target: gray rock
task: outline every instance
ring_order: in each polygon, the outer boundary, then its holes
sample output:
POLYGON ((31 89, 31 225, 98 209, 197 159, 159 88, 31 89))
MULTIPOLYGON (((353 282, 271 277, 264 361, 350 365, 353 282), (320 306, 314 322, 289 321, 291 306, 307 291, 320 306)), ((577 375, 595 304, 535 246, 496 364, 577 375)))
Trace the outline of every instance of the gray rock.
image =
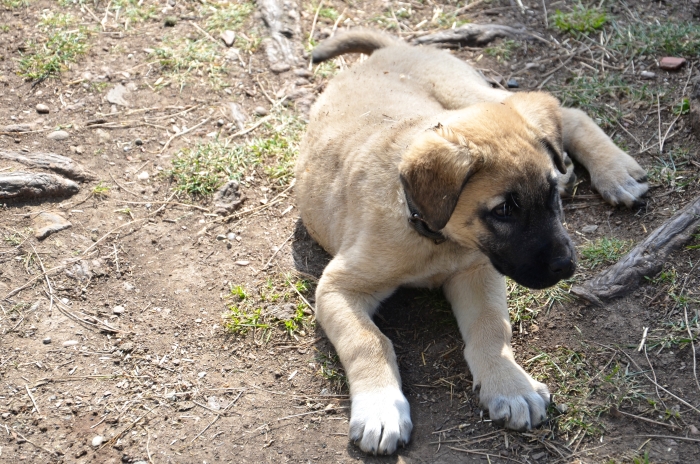
POLYGON ((232 46, 234 42, 236 37, 235 32, 234 32, 230 30, 224 30, 220 35, 221 38, 227 47, 231 47, 232 46))
POLYGON ((104 441, 104 437, 98 435, 94 437, 91 442, 92 447, 99 447, 104 441))
POLYGON ((61 130, 60 130, 49 133, 47 136, 48 139, 56 141, 62 141, 68 139, 70 136, 68 132, 61 130))
POLYGON ((596 231, 598 227, 598 225, 588 225, 583 227, 582 227, 581 231, 583 232, 581 233, 592 233, 596 231))
POLYGON ((57 232, 68 228, 73 225, 62 216, 56 213, 47 212, 43 212, 36 216, 33 222, 33 226, 35 233, 35 237, 41 241, 50 235, 57 232))
POLYGON ((649 71, 643 71, 640 73, 640 77, 644 79, 654 79, 656 76, 657 75, 653 72, 649 71))
POLYGON ((48 338, 44 338, 42 341, 43 344, 51 344, 52 340, 50 337, 46 337, 48 338))
POLYGON ((125 106, 129 106, 129 103, 125 100, 124 96, 128 93, 128 89, 121 84, 118 84, 107 92, 106 98, 108 102, 116 105, 125 106))
POLYGON ((215 206, 214 213, 221 215, 226 215, 230 214, 241 205, 245 198, 239 191, 239 183, 233 180, 228 182, 217 191, 214 196, 214 202, 215 206))
POLYGON ((49 107, 47 105, 39 103, 39 104, 36 105, 36 109, 37 113, 42 114, 48 114, 50 111, 49 107))
POLYGON ((115 314, 119 315, 124 313, 125 312, 125 308, 122 306, 115 306, 112 311, 115 314))
POLYGON ((515 79, 511 79, 507 81, 507 87, 510 88, 519 88, 519 84, 517 80, 515 79))
POLYGON ((254 109, 254 114, 257 116, 265 116, 269 114, 268 110, 265 108, 261 106, 259 106, 254 109))
POLYGON ((63 344, 62 344, 64 347, 68 347, 77 345, 79 342, 75 340, 70 340, 63 342, 63 344))

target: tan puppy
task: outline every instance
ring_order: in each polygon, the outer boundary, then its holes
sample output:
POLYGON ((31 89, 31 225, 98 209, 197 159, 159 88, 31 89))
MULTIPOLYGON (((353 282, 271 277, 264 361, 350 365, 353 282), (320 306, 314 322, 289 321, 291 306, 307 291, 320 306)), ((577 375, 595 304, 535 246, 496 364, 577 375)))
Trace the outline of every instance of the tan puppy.
POLYGON ((360 30, 330 38, 313 52, 317 62, 348 52, 363 52, 372 56, 335 77, 314 106, 296 169, 298 206, 309 233, 334 257, 323 273, 316 292, 317 318, 337 351, 348 377, 352 402, 350 436, 365 452, 394 453, 398 444, 409 442, 412 426, 408 403, 401 390, 401 381, 392 344, 373 323, 372 316, 379 303, 401 285, 442 287, 452 307, 465 343, 465 355, 483 408, 488 409, 491 419, 515 430, 529 429, 544 421, 550 397, 547 387, 531 378, 513 359, 504 274, 531 288, 544 288, 574 274, 575 252, 563 225, 558 185, 567 171, 565 149, 589 170, 593 186, 612 204, 634 205, 647 190, 644 170, 618 147, 580 110, 560 108, 557 99, 540 92, 514 94, 491 88, 474 69, 449 53, 431 48, 414 48, 378 33, 360 30))

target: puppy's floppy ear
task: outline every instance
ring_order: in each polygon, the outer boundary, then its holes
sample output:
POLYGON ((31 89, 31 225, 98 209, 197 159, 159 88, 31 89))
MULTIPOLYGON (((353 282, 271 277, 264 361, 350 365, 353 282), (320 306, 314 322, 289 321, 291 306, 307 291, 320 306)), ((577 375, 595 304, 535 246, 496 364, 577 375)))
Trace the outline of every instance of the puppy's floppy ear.
POLYGON ((438 124, 436 127, 418 135, 405 153, 399 166, 399 172, 402 183, 408 197, 421 214, 423 219, 432 230, 438 231, 444 228, 453 212, 466 181, 478 168, 481 163, 477 163, 476 149, 475 145, 467 141, 463 135, 453 132, 449 127, 438 124))
POLYGON ((559 101, 549 94, 542 92, 526 92, 516 94, 505 100, 504 104, 511 107, 523 117, 535 131, 545 149, 548 151, 557 169, 564 175, 567 171, 564 158, 562 127, 562 119, 559 101))

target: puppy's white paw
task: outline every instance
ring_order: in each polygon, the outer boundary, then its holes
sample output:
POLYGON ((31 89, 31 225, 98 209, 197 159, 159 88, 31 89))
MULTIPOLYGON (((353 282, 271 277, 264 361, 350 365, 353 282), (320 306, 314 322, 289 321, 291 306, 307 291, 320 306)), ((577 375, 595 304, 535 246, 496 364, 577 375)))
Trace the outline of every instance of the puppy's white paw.
POLYGON ((607 202, 615 206, 622 204, 628 207, 632 207, 642 202, 641 198, 648 190, 646 171, 630 156, 621 151, 602 166, 596 166, 595 170, 591 170, 591 183, 594 189, 600 193, 607 202))
POLYGON ((399 388, 387 387, 374 391, 358 393, 353 396, 352 401, 350 428, 349 436, 364 452, 376 454, 392 454, 399 444, 405 444, 409 441, 412 428, 412 423, 410 417, 410 405, 399 388))
POLYGON ((518 431, 529 430, 543 422, 546 418, 546 409, 550 402, 550 394, 546 385, 536 381, 519 366, 514 364, 495 367, 477 383, 480 388, 479 397, 481 407, 488 410, 491 420, 508 428, 518 431))

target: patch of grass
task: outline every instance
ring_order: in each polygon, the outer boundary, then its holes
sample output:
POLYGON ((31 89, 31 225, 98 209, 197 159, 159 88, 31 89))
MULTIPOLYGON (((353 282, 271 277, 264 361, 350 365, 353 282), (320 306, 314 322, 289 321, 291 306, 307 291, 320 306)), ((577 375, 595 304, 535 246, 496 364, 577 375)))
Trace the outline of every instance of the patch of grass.
POLYGON ((297 338, 297 334, 303 336, 307 335, 305 329, 311 322, 310 311, 306 309, 306 304, 296 291, 302 294, 310 292, 310 283, 302 279, 297 279, 289 275, 270 277, 265 283, 261 284, 254 290, 249 290, 241 285, 231 285, 230 289, 231 297, 238 301, 228 307, 228 311, 224 315, 226 328, 233 333, 243 335, 252 330, 257 333, 262 340, 269 340, 273 334, 272 329, 276 327, 284 330, 289 337, 297 338), (286 306, 280 310, 280 305, 286 306))
POLYGON ((601 265, 610 265, 616 262, 628 251, 632 248, 633 242, 614 238, 602 237, 593 242, 590 242, 580 248, 581 260, 581 264, 586 266, 589 269, 594 269, 601 265))
POLYGON ((607 366, 599 367, 588 358, 585 345, 580 351, 563 346, 559 346, 551 353, 542 352, 522 364, 536 379, 549 385, 554 394, 550 415, 555 434, 559 435, 568 441, 569 446, 586 435, 596 437, 604 432, 604 423, 600 420, 600 416, 610 410, 647 403, 649 395, 642 388, 638 379, 640 373, 630 372, 627 366, 611 360, 607 366))
POLYGON ((298 150, 298 145, 305 126, 303 122, 295 117, 279 113, 273 123, 265 124, 266 135, 242 144, 235 144, 227 140, 215 140, 180 151, 172 162, 173 168, 167 172, 176 182, 178 190, 194 195, 210 195, 227 180, 242 181, 245 177, 255 173, 257 167, 261 167, 274 184, 285 185, 293 179, 293 169, 298 150))
POLYGON ((558 282, 555 286, 542 290, 537 290, 529 289, 518 284, 510 278, 506 278, 506 282, 508 295, 508 304, 510 319, 512 324, 517 325, 523 322, 533 322, 542 310, 548 310, 557 302, 562 303, 574 300, 568 293, 575 279, 569 279, 558 282))
POLYGON ((255 6, 252 2, 242 1, 244 2, 231 2, 207 3, 206 8, 202 8, 202 13, 211 11, 211 15, 206 20, 205 25, 205 29, 209 31, 221 31, 226 29, 235 31, 240 28, 247 18, 253 13, 255 6))
POLYGON ((614 34, 609 43, 608 47, 621 52, 628 58, 646 55, 666 54, 673 56, 685 56, 690 57, 700 55, 700 25, 692 22, 675 22, 671 21, 658 24, 650 22, 635 21, 630 24, 623 26, 616 22, 612 23, 614 34))
POLYGON ((127 18, 132 22, 141 22, 158 17, 157 16, 157 5, 153 3, 146 4, 143 0, 112 0, 110 4, 110 9, 116 15, 127 18))
POLYGON ((11 246, 19 246, 23 241, 23 239, 21 235, 17 233, 14 233, 10 235, 5 235, 3 238, 6 243, 11 246))
POLYGON ((628 108, 635 109, 656 100, 656 95, 647 85, 631 84, 624 78, 618 75, 608 74, 604 76, 591 76, 583 75, 570 78, 562 85, 551 86, 547 88, 562 101, 563 106, 579 107, 595 119, 598 124, 604 128, 615 127, 628 108))
POLYGON ((607 13, 595 7, 585 7, 580 3, 573 7, 571 12, 566 13, 557 9, 551 19, 553 26, 563 32, 574 33, 581 33, 586 34, 594 32, 602 28, 608 21, 607 13))
POLYGON ((333 389, 338 392, 345 390, 347 390, 348 384, 347 377, 337 354, 329 352, 325 353, 319 351, 316 357, 316 361, 321 365, 317 374, 331 383, 333 389))
POLYGON ((198 77, 206 76, 214 88, 223 88, 231 85, 226 78, 228 73, 224 57, 218 53, 222 50, 217 45, 205 38, 196 39, 174 36, 164 38, 163 47, 154 49, 154 55, 158 60, 163 73, 170 76, 178 82, 182 89, 191 78, 193 74, 198 77))
POLYGON ((93 186, 92 192, 91 192, 94 197, 100 198, 104 198, 108 196, 110 192, 111 188, 109 185, 105 184, 101 181, 94 187, 93 186))
POLYGON ((339 14, 337 10, 331 7, 322 7, 319 11, 319 18, 323 18, 327 19, 331 21, 335 21, 339 16, 339 14))
POLYGON ((77 20, 70 14, 48 12, 43 14, 38 26, 46 38, 45 42, 40 43, 31 41, 26 45, 30 53, 23 55, 18 64, 19 70, 18 75, 30 80, 41 80, 58 75, 68 64, 76 61, 82 55, 86 53, 89 47, 88 41, 89 31, 83 26, 75 26, 77 20))
POLYGON ((29 0, 0 0, 0 5, 9 10, 18 9, 16 8, 24 7, 28 7, 29 5, 29 0))
POLYGON ((689 171, 685 169, 690 167, 690 162, 693 158, 689 150, 685 148, 674 148, 666 154, 662 154, 655 157, 655 162, 648 170, 648 177, 651 182, 678 191, 683 191, 685 188, 698 181, 697 177, 687 175, 691 172, 695 174, 695 171, 689 171))
POLYGON ((509 61, 511 58, 514 51, 518 48, 518 44, 514 41, 509 39, 506 39, 493 46, 484 49, 484 53, 489 56, 496 58, 498 62, 505 61, 509 61))
POLYGON ((330 60, 324 62, 317 65, 314 71, 314 75, 320 76, 322 78, 329 78, 334 76, 339 72, 339 68, 335 60, 330 60))
POLYGON ((227 140, 222 141, 217 139, 203 144, 198 144, 193 148, 185 148, 177 154, 172 163, 173 167, 168 173, 175 181, 177 190, 190 194, 206 196, 214 193, 218 187, 228 180, 242 180, 246 174, 250 174, 259 163, 258 157, 244 146, 232 144, 227 140))

